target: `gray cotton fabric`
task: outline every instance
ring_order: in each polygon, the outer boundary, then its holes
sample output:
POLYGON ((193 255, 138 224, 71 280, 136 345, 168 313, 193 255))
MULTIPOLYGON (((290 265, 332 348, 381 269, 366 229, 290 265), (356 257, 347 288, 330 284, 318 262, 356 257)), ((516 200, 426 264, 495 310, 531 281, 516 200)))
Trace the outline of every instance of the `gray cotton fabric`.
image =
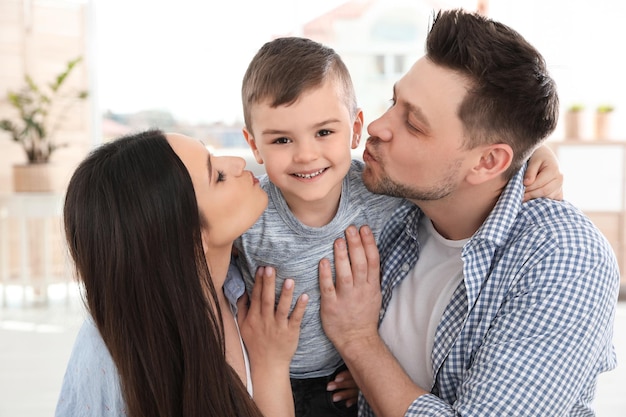
POLYGON ((303 320, 299 344, 290 369, 291 377, 299 379, 329 376, 344 362, 322 329, 319 312, 320 302, 318 264, 322 258, 328 258, 333 266, 333 242, 344 235, 345 229, 350 225, 369 225, 377 238, 386 222, 403 200, 370 193, 365 187, 361 178, 364 165, 361 161, 353 160, 348 174, 344 179, 338 212, 330 223, 322 227, 310 227, 303 224, 291 213, 279 189, 270 182, 267 176, 260 177, 261 185, 268 194, 268 206, 260 219, 234 244, 240 253, 237 262, 242 271, 247 291, 251 293, 254 280, 254 272, 260 266, 274 266, 277 272, 277 297, 286 278, 293 278, 295 282, 295 293, 293 305, 300 294, 305 293, 310 297, 303 320))

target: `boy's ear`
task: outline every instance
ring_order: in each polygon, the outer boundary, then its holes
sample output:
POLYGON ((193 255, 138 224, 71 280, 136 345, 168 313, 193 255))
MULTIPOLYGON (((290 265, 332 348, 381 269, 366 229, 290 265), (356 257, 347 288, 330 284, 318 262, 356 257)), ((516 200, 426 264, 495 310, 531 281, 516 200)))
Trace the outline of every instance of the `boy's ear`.
POLYGON ((483 147, 480 151, 478 163, 469 171, 467 178, 468 182, 475 184, 479 184, 485 182, 503 174, 511 165, 513 157, 513 149, 508 145, 503 143, 499 143, 483 147))
POLYGON ((359 145, 363 130, 364 126, 363 117, 363 113, 362 109, 358 109, 353 125, 353 131, 351 143, 351 148, 356 149, 359 145))
POLYGON ((263 160, 261 157, 257 147, 256 144, 255 140, 251 133, 244 127, 242 130, 245 139, 252 151, 256 161, 260 164, 263 164, 263 160))

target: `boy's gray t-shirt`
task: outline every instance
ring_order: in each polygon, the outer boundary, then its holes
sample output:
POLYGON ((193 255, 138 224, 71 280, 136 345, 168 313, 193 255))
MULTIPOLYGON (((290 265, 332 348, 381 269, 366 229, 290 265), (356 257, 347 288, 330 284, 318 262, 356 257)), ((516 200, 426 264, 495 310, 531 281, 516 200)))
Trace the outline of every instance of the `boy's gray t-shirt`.
POLYGON ((303 224, 291 213, 279 189, 265 175, 260 178, 261 185, 268 194, 268 206, 260 218, 235 244, 239 252, 238 263, 243 275, 247 291, 251 293, 254 280, 254 272, 260 266, 274 266, 277 272, 276 295, 280 294, 283 281, 292 277, 295 281, 294 305, 299 294, 306 293, 310 297, 302 323, 299 344, 291 364, 291 377, 300 379, 327 376, 333 373, 343 362, 340 356, 323 331, 319 314, 320 302, 318 263, 323 258, 330 259, 334 272, 333 244, 336 239, 344 236, 344 232, 349 225, 369 225, 377 239, 385 224, 395 210, 405 200, 371 193, 365 188, 361 177, 364 165, 361 161, 354 160, 342 186, 341 199, 337 213, 330 223, 322 227, 310 227, 303 224))

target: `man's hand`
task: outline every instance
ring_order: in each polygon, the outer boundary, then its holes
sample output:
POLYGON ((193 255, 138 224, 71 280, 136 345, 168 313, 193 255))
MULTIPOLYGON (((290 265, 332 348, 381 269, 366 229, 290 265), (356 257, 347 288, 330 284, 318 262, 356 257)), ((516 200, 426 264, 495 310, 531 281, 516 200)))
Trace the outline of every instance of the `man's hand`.
MULTIPOLYGON (((405 414, 410 404, 421 395, 428 393, 414 384, 378 335, 378 323, 381 306, 380 262, 375 240, 368 226, 363 226, 359 231, 352 225, 346 231, 346 238, 336 240, 334 247, 336 277, 334 285, 328 260, 320 261, 321 318, 324 330, 343 358, 355 381, 376 415, 381 416, 400 416, 405 414)), ((334 388, 339 386, 331 382, 329 387, 334 388)))
POLYGON ((333 284, 330 262, 326 259, 321 260, 319 266, 321 302, 320 314, 324 330, 340 353, 352 342, 358 344, 365 339, 373 337, 378 338, 378 319, 381 306, 380 273, 379 256, 374 237, 368 226, 362 226, 359 232, 356 227, 350 226, 346 231, 346 239, 336 239, 334 247, 336 278, 333 284))

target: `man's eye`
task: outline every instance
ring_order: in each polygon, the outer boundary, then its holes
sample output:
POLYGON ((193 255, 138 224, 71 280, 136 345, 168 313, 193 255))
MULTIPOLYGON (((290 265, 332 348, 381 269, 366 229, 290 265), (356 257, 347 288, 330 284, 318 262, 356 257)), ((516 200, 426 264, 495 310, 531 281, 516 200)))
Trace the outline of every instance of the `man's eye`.
POLYGON ((284 144, 292 142, 289 139, 285 137, 281 137, 276 139, 275 139, 273 143, 278 144, 284 144))
POLYGON ((327 129, 323 129, 319 131, 318 130, 317 136, 321 137, 330 135, 332 132, 332 131, 327 129))
POLYGON ((218 173, 216 182, 221 182, 225 181, 226 177, 225 173, 222 171, 218 170, 217 173, 218 173))
POLYGON ((422 133, 422 130, 416 127, 409 122, 405 123, 407 124, 408 130, 419 133, 422 133))

